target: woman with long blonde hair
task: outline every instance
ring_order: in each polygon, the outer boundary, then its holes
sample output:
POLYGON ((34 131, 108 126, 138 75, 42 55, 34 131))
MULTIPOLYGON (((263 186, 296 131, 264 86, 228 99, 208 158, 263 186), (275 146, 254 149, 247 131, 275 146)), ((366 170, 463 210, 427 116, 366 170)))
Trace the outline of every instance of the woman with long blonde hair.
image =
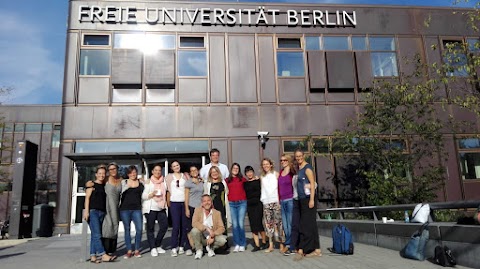
POLYGON ((262 201, 264 208, 264 222, 267 235, 269 238, 269 248, 264 251, 268 253, 274 251, 274 245, 273 240, 283 243, 283 230, 281 214, 281 210, 279 202, 278 185, 278 172, 274 170, 274 164, 272 160, 268 158, 264 158, 261 163, 262 167, 261 178, 261 196, 260 200, 262 201))
POLYGON ((292 161, 292 157, 288 154, 282 154, 280 160, 281 168, 280 173, 278 179, 278 190, 281 210, 283 229, 285 236, 285 247, 281 246, 281 252, 286 256, 293 254, 294 248, 291 242, 292 220, 293 208, 293 188, 292 181, 295 174, 295 169, 292 161))

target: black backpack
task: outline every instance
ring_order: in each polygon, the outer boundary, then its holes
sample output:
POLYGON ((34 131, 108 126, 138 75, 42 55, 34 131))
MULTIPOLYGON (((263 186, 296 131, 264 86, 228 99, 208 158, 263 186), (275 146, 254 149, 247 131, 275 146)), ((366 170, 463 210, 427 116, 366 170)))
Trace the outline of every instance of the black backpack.
POLYGON ((438 246, 435 248, 435 252, 434 261, 438 264, 444 267, 453 267, 456 265, 456 261, 451 250, 446 246, 442 247, 443 246, 438 246))

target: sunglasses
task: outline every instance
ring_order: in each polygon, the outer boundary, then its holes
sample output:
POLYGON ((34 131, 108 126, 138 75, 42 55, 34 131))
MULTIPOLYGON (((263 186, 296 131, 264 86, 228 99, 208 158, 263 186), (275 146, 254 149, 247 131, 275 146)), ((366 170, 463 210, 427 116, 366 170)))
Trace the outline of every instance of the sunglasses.
POLYGON ((179 180, 176 180, 176 186, 178 189, 179 185, 179 180))
POLYGON ((288 162, 288 160, 286 159, 282 159, 279 161, 284 162, 288 162))

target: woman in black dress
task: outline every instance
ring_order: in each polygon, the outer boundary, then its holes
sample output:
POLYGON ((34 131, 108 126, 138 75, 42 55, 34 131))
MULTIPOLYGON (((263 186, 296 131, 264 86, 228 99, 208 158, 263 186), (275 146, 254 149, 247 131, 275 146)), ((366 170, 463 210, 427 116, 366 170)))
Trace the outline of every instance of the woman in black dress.
MULTIPOLYGON (((214 209, 220 211, 225 228, 227 227, 226 210, 226 205, 227 201, 226 198, 228 193, 228 189, 222 178, 221 172, 217 166, 212 166, 209 171, 209 176, 208 180, 210 184, 210 188, 207 193, 212 197, 213 205, 214 209)), ((225 233, 228 231, 225 229, 225 233)))
POLYGON ((251 252, 255 252, 266 247, 266 236, 263 225, 263 205, 260 200, 261 192, 261 184, 259 178, 254 175, 254 169, 250 166, 246 166, 244 172, 247 180, 244 184, 244 188, 246 193, 247 201, 247 211, 255 245, 251 252), (262 239, 262 244, 260 246, 259 233, 262 239))

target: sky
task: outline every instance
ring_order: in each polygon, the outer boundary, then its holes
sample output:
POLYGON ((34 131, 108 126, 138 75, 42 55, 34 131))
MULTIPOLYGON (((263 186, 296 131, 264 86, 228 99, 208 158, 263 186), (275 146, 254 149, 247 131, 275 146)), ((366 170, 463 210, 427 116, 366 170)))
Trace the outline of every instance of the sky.
MULTIPOLYGON (((64 63, 68 9, 68 0, 18 0, 14 1, 0 0, 0 87, 13 89, 7 96, 0 96, 0 102, 4 104, 60 104, 62 100, 63 70, 64 63)), ((453 0, 288 0, 264 1, 240 0, 240 2, 289 2, 343 4, 402 5, 413 6, 452 6, 453 0)), ((472 6, 478 1, 472 0, 470 3, 462 3, 456 6, 472 6)), ((228 2, 237 2, 232 0, 228 2)))

